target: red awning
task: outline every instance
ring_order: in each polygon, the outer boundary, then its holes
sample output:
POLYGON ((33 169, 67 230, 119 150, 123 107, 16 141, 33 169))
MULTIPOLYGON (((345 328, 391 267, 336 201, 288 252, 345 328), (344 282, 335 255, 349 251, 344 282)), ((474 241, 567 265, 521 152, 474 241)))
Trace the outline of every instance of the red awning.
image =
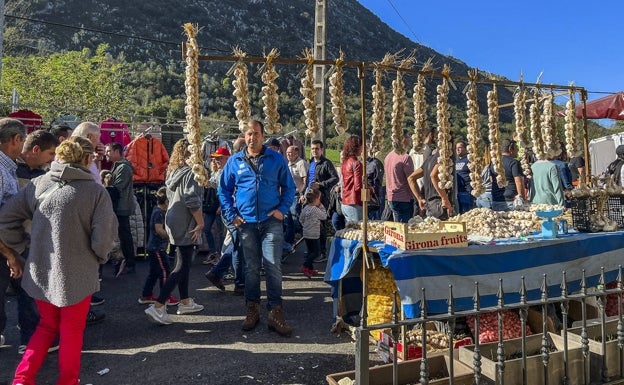
MULTIPOLYGON (((620 92, 618 93, 609 95, 605 97, 586 103, 586 113, 588 119, 607 119, 624 120, 624 92, 620 92)), ((582 118, 582 104, 576 107, 576 118, 582 118)))

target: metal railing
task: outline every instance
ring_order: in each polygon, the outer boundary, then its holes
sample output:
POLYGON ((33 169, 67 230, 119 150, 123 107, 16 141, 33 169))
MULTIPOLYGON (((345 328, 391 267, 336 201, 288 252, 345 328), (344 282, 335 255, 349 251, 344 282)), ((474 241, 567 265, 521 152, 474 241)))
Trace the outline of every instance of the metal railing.
MULTIPOLYGON (((420 359, 419 372, 410 383, 430 384, 430 374, 426 335, 428 323, 445 323, 450 346, 454 346, 456 321, 461 317, 474 316, 474 344, 469 347, 472 352, 472 362, 468 364, 472 371, 472 384, 546 384, 583 384, 604 383, 624 378, 624 328, 622 303, 624 288, 622 269, 620 264, 614 288, 606 288, 604 267, 600 270, 599 285, 588 289, 584 269, 578 292, 569 293, 566 272, 562 271, 561 290, 559 297, 548 297, 547 275, 543 276, 540 300, 528 301, 524 278, 520 277, 519 288, 520 300, 516 303, 505 304, 502 280, 500 279, 497 306, 482 308, 478 282, 475 282, 472 311, 456 311, 453 284, 449 284, 448 313, 431 315, 427 311, 426 289, 422 288, 420 318, 399 320, 400 310, 395 297, 391 322, 358 327, 356 333, 355 381, 359 385, 372 385, 369 364, 369 338, 371 331, 390 330, 394 341, 399 341, 402 332, 409 328, 416 328, 422 331, 422 355, 420 359), (510 358, 506 353, 507 340, 503 341, 503 313, 510 310, 518 311, 522 331, 520 340, 510 340, 520 344, 519 358, 510 358), (496 312, 498 323, 498 341, 485 345, 479 343, 480 318, 484 313, 496 312), (534 347, 536 337, 530 337, 526 334, 528 314, 531 308, 541 310, 541 336, 537 349, 530 349, 527 345, 531 342, 534 347), (569 307, 572 302, 580 306, 580 326, 570 331, 569 307), (549 308, 560 311, 562 329, 549 333, 549 308), (607 321, 606 308, 608 296, 617 298, 617 315, 607 321), (588 311, 597 308, 598 315, 588 325, 588 311), (483 373, 483 365, 487 359, 490 370, 487 376, 483 373), (512 372, 508 365, 513 359, 514 368, 520 367, 519 372, 512 372), (483 346, 490 347, 490 354, 483 354, 483 346), (553 346, 553 337, 560 341, 560 346, 553 346), (555 363, 550 359, 557 355, 555 363), (493 353, 493 343, 497 349, 493 353), (562 367, 553 367, 562 363, 562 367), (492 364, 495 368, 492 374, 492 364)), ((454 348, 448 350, 448 384, 457 383, 454 374, 457 363, 454 348)), ((397 342, 391 346, 393 358, 392 364, 393 384, 398 384, 400 366, 397 359, 397 342)), ((362 309, 362 325, 366 325, 366 298, 364 298, 362 309)))

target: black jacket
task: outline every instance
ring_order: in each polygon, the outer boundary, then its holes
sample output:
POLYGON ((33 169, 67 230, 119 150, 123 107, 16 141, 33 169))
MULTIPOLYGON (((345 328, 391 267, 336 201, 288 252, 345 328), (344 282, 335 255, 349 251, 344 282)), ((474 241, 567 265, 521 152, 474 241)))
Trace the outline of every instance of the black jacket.
MULTIPOLYGON (((322 155, 320 159, 317 163, 313 182, 317 182, 320 186, 319 189, 321 193, 321 201, 324 207, 329 207, 329 200, 331 189, 340 181, 336 170, 332 162, 322 155)), ((310 164, 315 159, 311 158, 310 160, 310 164)))

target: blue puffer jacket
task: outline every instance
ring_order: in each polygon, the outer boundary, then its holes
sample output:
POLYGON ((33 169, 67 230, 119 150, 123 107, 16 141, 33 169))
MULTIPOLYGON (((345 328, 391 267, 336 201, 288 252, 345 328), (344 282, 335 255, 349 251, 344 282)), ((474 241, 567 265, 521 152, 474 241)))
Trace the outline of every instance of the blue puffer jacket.
POLYGON ((294 201, 294 196, 296 188, 285 159, 281 154, 268 148, 264 147, 258 162, 258 171, 254 170, 250 161, 246 157, 246 148, 232 156, 228 159, 221 176, 218 192, 223 216, 229 222, 233 221, 236 216, 241 216, 247 223, 257 223, 262 222, 269 218, 268 213, 276 209, 285 215, 294 201))

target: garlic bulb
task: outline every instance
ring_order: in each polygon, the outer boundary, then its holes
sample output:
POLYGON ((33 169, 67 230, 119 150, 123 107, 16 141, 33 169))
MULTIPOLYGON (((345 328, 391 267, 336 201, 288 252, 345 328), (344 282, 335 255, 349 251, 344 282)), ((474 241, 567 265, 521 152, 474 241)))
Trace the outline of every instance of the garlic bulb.
POLYGON ((442 73, 443 77, 442 84, 437 86, 437 111, 436 115, 438 128, 437 145, 439 150, 438 167, 438 172, 439 180, 438 187, 444 189, 449 189, 453 187, 454 165, 452 158, 452 145, 451 140, 449 107, 448 100, 450 67, 445 63, 442 73))
POLYGON ((303 97, 304 115, 305 119, 304 121, 307 128, 305 134, 310 137, 316 137, 319 132, 319 121, 316 106, 316 89, 314 85, 314 68, 313 64, 314 60, 312 51, 309 49, 304 50, 304 55, 308 62, 305 69, 305 77, 301 79, 301 83, 300 92, 303 97))
POLYGON ((482 153, 479 144, 480 139, 479 130, 479 116, 477 96, 477 84, 476 82, 478 73, 476 69, 468 73, 471 80, 468 84, 466 93, 467 101, 467 109, 466 111, 467 117, 466 121, 467 125, 467 135, 468 143, 467 147, 468 155, 468 165, 470 172, 470 183, 472 188, 471 193, 474 197, 479 197, 485 190, 481 177, 482 153))
POLYGON ((278 122, 280 116, 278 112, 278 87, 276 83, 276 80, 279 76, 272 61, 275 58, 280 54, 276 49, 272 49, 266 57, 265 69, 261 77, 263 83, 265 84, 262 88, 263 95, 262 100, 264 104, 263 111, 265 115, 265 129, 268 134, 275 134, 282 131, 282 125, 278 122))
POLYGON ((490 150, 491 157, 494 170, 497 175, 497 184, 501 189, 507 185, 507 181, 504 168, 502 162, 502 155, 500 147, 499 116, 498 97, 496 84, 493 84, 493 89, 487 93, 488 119, 490 150))
POLYGON ((335 124, 335 129, 338 134, 344 134, 348 128, 348 123, 346 117, 346 113, 343 78, 343 71, 344 53, 341 49, 339 53, 339 57, 336 61, 333 72, 329 79, 330 86, 329 91, 331 97, 333 120, 335 124))
POLYGON ((202 186, 208 184, 208 177, 207 172, 204 166, 203 159, 201 152, 201 139, 199 121, 199 96, 198 73, 199 49, 196 38, 197 32, 197 27, 191 23, 185 23, 184 29, 188 39, 185 58, 186 63, 185 76, 186 102, 185 108, 186 122, 188 133, 187 138, 189 142, 189 150, 191 155, 186 162, 192 169, 194 173, 194 179, 202 186))

